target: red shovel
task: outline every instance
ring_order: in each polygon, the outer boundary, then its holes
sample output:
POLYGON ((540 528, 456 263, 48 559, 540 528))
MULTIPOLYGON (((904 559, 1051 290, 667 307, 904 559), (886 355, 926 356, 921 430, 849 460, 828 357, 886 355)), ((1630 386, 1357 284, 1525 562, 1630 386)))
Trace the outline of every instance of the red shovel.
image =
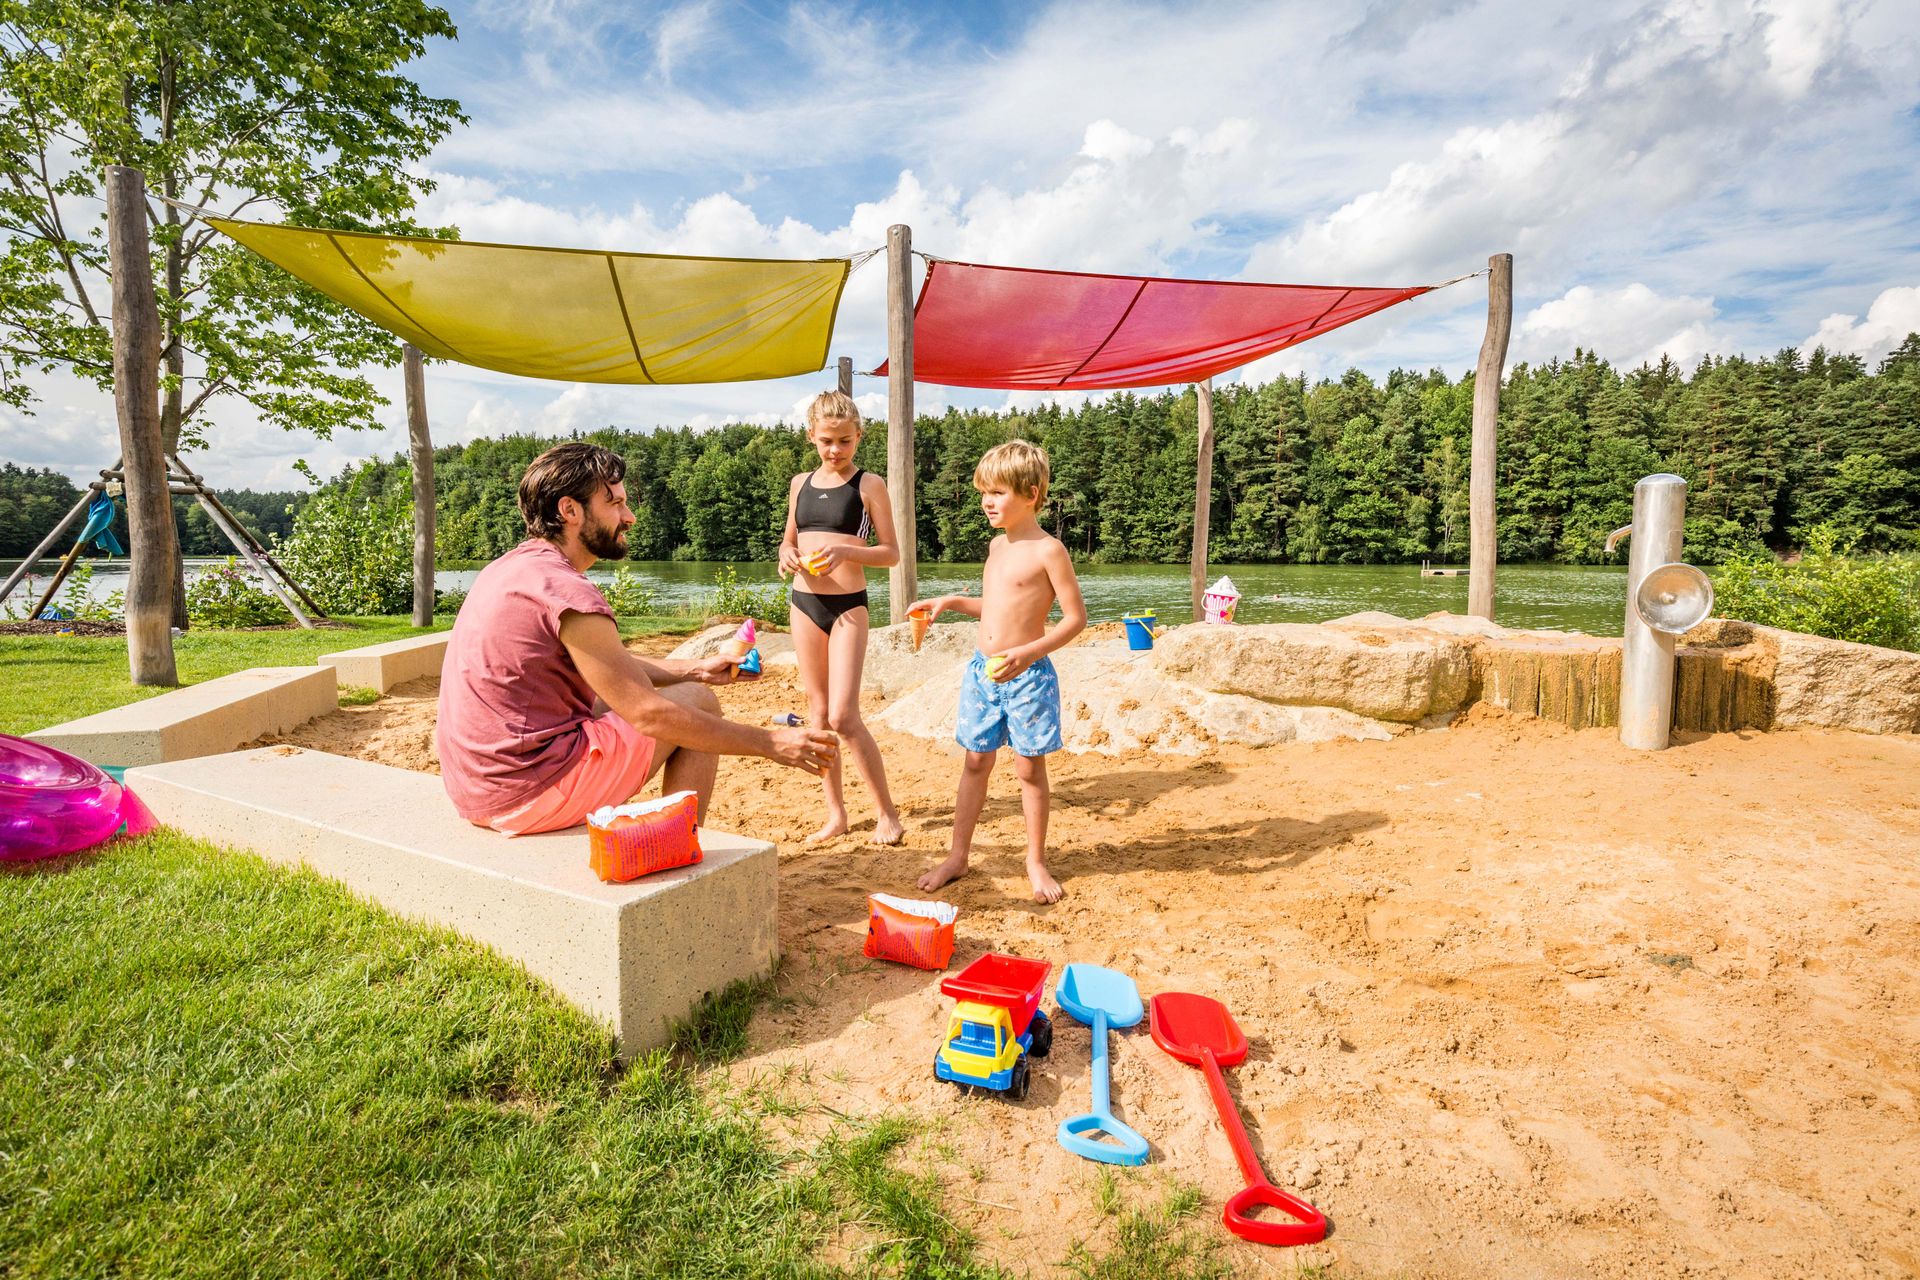
POLYGON ((1328 1228, 1326 1217, 1311 1204, 1273 1185, 1262 1170, 1221 1069, 1240 1063, 1248 1052, 1248 1042, 1223 1004, 1204 995, 1163 992, 1150 1000, 1151 1037, 1165 1052, 1180 1061, 1203 1068, 1223 1126, 1248 1186, 1225 1202, 1223 1222, 1234 1235, 1252 1242, 1275 1245, 1315 1244, 1325 1238, 1328 1228), (1291 1222, 1261 1221, 1247 1216, 1250 1210, 1264 1206, 1280 1209, 1298 1220, 1291 1222))

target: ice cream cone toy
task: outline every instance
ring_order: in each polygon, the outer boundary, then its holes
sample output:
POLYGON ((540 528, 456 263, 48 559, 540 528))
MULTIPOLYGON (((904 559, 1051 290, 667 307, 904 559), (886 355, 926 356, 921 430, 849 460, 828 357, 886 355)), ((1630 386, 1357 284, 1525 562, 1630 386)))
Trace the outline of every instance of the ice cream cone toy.
POLYGON ((762 673, 762 657, 757 647, 749 650, 738 664, 738 677, 745 679, 758 679, 762 673))
POLYGON ((817 576, 827 569, 827 554, 825 549, 819 549, 805 557, 802 561, 802 566, 811 575, 817 576))
POLYGON ((757 635, 754 621, 750 618, 745 620, 733 636, 721 644, 720 651, 734 664, 739 665, 754 648, 757 641, 757 635))
POLYGON ((990 680, 998 680, 1000 670, 1007 661, 1004 655, 993 655, 986 658, 985 673, 990 680))
POLYGON ((918 653, 931 625, 932 619, 925 607, 911 612, 909 616, 912 628, 912 647, 914 652, 918 653))

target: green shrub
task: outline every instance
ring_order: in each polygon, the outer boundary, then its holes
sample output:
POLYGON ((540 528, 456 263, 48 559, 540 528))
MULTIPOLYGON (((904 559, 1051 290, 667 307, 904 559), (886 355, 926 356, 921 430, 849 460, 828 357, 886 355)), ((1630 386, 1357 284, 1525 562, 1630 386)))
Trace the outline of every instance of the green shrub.
POLYGON ((240 568, 235 557, 229 556, 222 566, 203 570, 189 579, 186 588, 186 603, 189 618, 194 624, 219 629, 272 625, 288 621, 290 616, 277 598, 256 585, 248 572, 240 568))
POLYGON ((601 584, 601 592, 616 615, 627 616, 649 615, 655 612, 656 590, 641 580, 631 568, 622 564, 616 571, 612 582, 601 584))
POLYGON ((779 583, 756 585, 741 583, 733 566, 724 566, 715 573, 716 592, 709 611, 714 615, 750 617, 785 627, 790 621, 788 597, 785 588, 779 583))
POLYGON ((399 485, 384 495, 371 490, 374 471, 365 466, 345 479, 314 494, 296 516, 292 534, 278 550, 284 565, 329 613, 357 616, 408 614, 412 606, 412 520, 410 491, 399 485))
POLYGON ((434 614, 453 617, 458 614, 468 595, 466 590, 454 588, 445 590, 436 590, 435 595, 434 614))
MULTIPOLYGON (((116 590, 98 599, 92 597, 94 569, 86 560, 78 560, 68 575, 63 591, 49 605, 60 617, 84 621, 103 622, 118 620, 124 615, 124 590, 116 590)), ((44 587, 35 584, 30 576, 23 585, 21 616, 33 607, 44 587)), ((10 611, 7 616, 10 620, 14 616, 10 611)))
POLYGON ((1909 557, 1850 554, 1855 542, 1842 543, 1840 533, 1830 524, 1811 528, 1802 558, 1796 563, 1783 563, 1764 553, 1743 552, 1727 558, 1713 574, 1717 611, 1721 616, 1848 641, 1909 650, 1920 649, 1920 561, 1909 557))

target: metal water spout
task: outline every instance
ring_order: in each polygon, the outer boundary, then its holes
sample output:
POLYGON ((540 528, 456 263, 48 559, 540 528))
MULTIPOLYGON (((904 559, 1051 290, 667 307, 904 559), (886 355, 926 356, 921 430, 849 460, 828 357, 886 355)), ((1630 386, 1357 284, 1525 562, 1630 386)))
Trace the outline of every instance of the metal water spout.
POLYGON ((1672 720, 1676 638, 1712 613, 1713 587, 1701 571, 1681 562, 1687 485, 1680 477, 1664 473, 1645 477, 1634 487, 1633 522, 1609 534, 1605 548, 1610 553, 1621 538, 1632 534, 1627 581, 1619 719, 1620 740, 1629 748, 1658 751, 1669 744, 1672 720))

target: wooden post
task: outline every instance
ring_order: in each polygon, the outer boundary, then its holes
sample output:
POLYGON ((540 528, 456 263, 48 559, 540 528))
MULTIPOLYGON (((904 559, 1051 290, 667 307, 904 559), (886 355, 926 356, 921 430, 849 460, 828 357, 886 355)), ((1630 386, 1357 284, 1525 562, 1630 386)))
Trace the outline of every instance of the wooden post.
POLYGON ((131 560, 125 606, 130 673, 134 685, 176 685, 178 681, 171 634, 174 582, 179 573, 179 550, 173 518, 158 399, 160 325, 151 270, 148 212, 143 174, 137 169, 115 165, 107 168, 107 204, 112 285, 114 394, 123 455, 131 560))
POLYGON ((905 608, 917 596, 917 525, 915 513, 915 474, 913 364, 913 320, 911 236, 910 227, 898 223, 888 229, 888 282, 887 286, 889 362, 888 486, 901 556, 889 573, 891 623, 905 621, 905 608))
POLYGON ((1488 319, 1477 368, 1473 407, 1470 470, 1470 551, 1469 614, 1493 620, 1494 616, 1497 549, 1496 495, 1497 427, 1501 386, 1512 321, 1512 254, 1497 254, 1490 257, 1488 319))
MULTIPOLYGON (((77 502, 62 519, 0 585, 0 603, 4 603, 18 584, 28 576, 33 568, 58 542, 68 529, 78 522, 89 507, 91 492, 83 489, 77 502)), ((29 617, 37 617, 38 610, 29 617)), ((121 462, 115 461, 116 470, 121 462)))
POLYGON ((838 359, 837 368, 837 382, 838 390, 843 394, 851 396, 853 388, 853 362, 851 357, 842 356, 838 359))
POLYGON ((1198 446, 1191 571, 1192 619, 1197 622, 1203 619, 1202 596, 1206 585, 1210 516, 1211 478, 1215 439, 1211 377, 1193 385, 1197 398, 1198 426, 1198 446))
POLYGON ((413 520, 413 626, 423 628, 431 626, 434 618, 435 584, 436 498, 433 455, 425 397, 423 353, 411 343, 403 343, 403 355, 412 474, 413 520))

